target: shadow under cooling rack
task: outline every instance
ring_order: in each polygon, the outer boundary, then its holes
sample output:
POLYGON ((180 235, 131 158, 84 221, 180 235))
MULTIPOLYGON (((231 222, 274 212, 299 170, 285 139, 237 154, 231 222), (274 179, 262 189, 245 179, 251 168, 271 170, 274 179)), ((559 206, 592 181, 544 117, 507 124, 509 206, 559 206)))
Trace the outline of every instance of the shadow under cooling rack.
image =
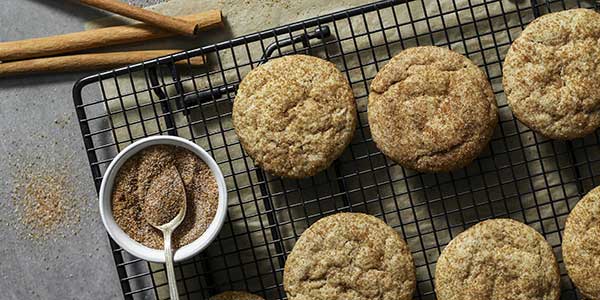
MULTIPOLYGON (((516 121, 507 106, 501 83, 503 59, 511 43, 534 18, 546 13, 576 7, 599 7, 594 1, 480 1, 474 0, 424 1, 384 1, 299 22, 224 42, 84 78, 76 84, 74 91, 76 110, 92 172, 97 188, 108 164, 121 149, 138 139, 157 134, 170 134, 187 138, 201 145, 217 160, 226 178, 230 202, 227 221, 218 239, 203 253, 175 267, 182 299, 204 299, 223 290, 247 290, 271 299, 285 299, 282 282, 284 263, 296 240, 308 226, 323 216, 342 211, 366 212, 381 218, 403 235, 410 247, 417 267, 417 299, 435 299, 433 277, 437 258, 444 246, 461 231, 480 220, 495 217, 509 217, 525 222, 541 232, 553 247, 561 265, 563 299, 580 299, 565 272, 560 250, 561 236, 566 216, 575 203, 599 181, 600 150, 598 133, 572 142, 551 141, 540 137, 516 121), (469 57, 487 73, 497 99, 500 121, 488 148, 468 167, 451 173, 423 174, 404 169, 383 156, 372 143, 366 112, 369 85, 376 73, 390 58, 403 49, 420 45, 448 47, 469 57), (269 59, 294 53, 310 54, 334 62, 351 83, 358 106, 359 120, 354 139, 346 151, 328 170, 308 179, 289 180, 264 174, 243 151, 232 126, 231 111, 237 85, 250 70, 269 59), (174 66, 174 61, 185 61, 198 54, 206 57, 209 67, 193 70, 188 64, 174 66)), ((110 240, 125 299, 164 299, 169 297, 164 267, 134 258, 110 240)))

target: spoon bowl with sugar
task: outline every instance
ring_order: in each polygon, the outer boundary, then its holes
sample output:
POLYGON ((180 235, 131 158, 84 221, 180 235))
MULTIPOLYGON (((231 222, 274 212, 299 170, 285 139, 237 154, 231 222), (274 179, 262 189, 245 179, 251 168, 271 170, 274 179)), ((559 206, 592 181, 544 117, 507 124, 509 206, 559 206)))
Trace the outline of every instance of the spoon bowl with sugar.
POLYGON ((173 300, 179 300, 173 263, 172 235, 175 230, 182 222, 186 214, 187 201, 185 187, 177 168, 173 164, 164 170, 157 176, 151 180, 150 184, 144 199, 143 213, 148 223, 162 232, 164 239, 164 248, 166 268, 169 287, 170 297, 173 300))

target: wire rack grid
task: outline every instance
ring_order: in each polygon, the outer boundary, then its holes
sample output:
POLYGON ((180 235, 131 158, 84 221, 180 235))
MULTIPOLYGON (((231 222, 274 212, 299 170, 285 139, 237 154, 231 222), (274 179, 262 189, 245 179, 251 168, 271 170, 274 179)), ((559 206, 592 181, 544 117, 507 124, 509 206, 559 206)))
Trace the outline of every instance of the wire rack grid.
MULTIPOLYGON (((568 278, 561 257, 561 234, 567 214, 576 202, 598 182, 600 159, 600 136, 596 133, 585 138, 567 142, 547 140, 517 122, 507 107, 501 84, 501 64, 510 44, 530 21, 545 13, 576 7, 598 7, 599 3, 591 1, 536 1, 478 0, 424 1, 384 1, 330 14, 135 65, 87 77, 76 83, 73 95, 85 147, 97 189, 107 165, 122 148, 138 139, 155 134, 169 134, 185 137, 201 145, 217 160, 226 178, 230 199, 228 220, 218 238, 207 250, 190 260, 176 265, 180 293, 184 299, 205 299, 223 290, 247 290, 271 299, 286 299, 282 284, 284 262, 295 242, 305 229, 321 217, 341 211, 365 212, 381 218, 403 235, 412 252, 417 270, 416 299, 435 299, 434 280, 435 263, 443 247, 460 232, 481 220, 496 217, 510 217, 524 222, 541 232, 552 246, 560 262, 562 299, 581 299, 568 278), (500 121, 489 147, 468 167, 451 173, 425 174, 404 169, 383 156, 372 141, 366 116, 366 105, 370 82, 381 67, 400 50, 419 45, 434 45, 451 48, 466 55, 486 71, 498 100, 500 121), (305 180, 288 180, 266 174, 245 154, 233 130, 231 112, 237 85, 248 71, 270 58, 295 53, 303 53, 322 57, 336 64, 351 83, 358 106, 359 120, 354 139, 342 156, 326 171, 305 180), (210 67, 199 70, 173 63, 204 55, 210 67)), ((125 299, 166 299, 168 295, 164 267, 131 256, 109 240, 125 299)))

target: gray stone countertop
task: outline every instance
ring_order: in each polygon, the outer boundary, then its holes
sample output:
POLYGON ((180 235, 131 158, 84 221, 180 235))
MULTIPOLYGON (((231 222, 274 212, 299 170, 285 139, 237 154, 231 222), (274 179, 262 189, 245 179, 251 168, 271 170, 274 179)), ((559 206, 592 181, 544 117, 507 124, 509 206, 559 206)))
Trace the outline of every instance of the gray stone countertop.
MULTIPOLYGON (((74 82, 86 74, 75 73, 71 74, 28 76, 16 78, 0 79, 0 254, 0 299, 122 299, 119 283, 106 234, 100 220, 97 205, 96 193, 84 149, 71 95, 74 82), (13 195, 17 184, 26 184, 25 170, 31 170, 31 166, 40 172, 49 176, 55 176, 54 172, 64 174, 67 188, 72 190, 73 214, 80 220, 75 220, 43 238, 31 238, 20 220, 22 212, 15 203, 13 195)), ((100 12, 65 1, 33 0, 1 0, 0 5, 0 42, 53 35, 83 30, 83 22, 103 16, 100 12)))

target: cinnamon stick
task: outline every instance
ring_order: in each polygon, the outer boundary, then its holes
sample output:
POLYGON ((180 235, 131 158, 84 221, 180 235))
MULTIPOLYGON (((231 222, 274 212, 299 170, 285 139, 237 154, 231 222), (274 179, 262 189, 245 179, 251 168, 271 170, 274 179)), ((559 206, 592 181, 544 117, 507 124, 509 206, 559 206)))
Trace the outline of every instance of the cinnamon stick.
POLYGON ((196 34, 197 30, 197 24, 193 22, 190 22, 156 13, 145 9, 136 7, 117 0, 80 0, 80 2, 86 5, 94 7, 111 12, 137 20, 141 21, 147 24, 152 25, 158 28, 178 34, 192 36, 196 34))
MULTIPOLYGON (((136 25, 117 26, 47 37, 16 41, 4 42, 0 43, 0 61, 20 60, 30 58, 50 56, 83 50, 115 45, 138 42, 167 37, 175 35, 174 33, 162 30, 146 24, 134 24, 136 25)), ((206 30, 223 25, 222 15, 220 10, 211 10, 206 12, 178 17, 183 20, 197 23, 200 29, 206 30)))
MULTIPOLYGON (((0 63, 0 77, 28 74, 33 74, 53 72, 87 71, 92 70, 105 70, 129 65, 183 51, 181 50, 147 50, 143 51, 133 51, 83 54, 43 58, 39 58, 28 60, 0 63)), ((205 58, 201 56, 193 57, 188 60, 177 61, 176 64, 188 64, 193 67, 204 65, 205 58)))

